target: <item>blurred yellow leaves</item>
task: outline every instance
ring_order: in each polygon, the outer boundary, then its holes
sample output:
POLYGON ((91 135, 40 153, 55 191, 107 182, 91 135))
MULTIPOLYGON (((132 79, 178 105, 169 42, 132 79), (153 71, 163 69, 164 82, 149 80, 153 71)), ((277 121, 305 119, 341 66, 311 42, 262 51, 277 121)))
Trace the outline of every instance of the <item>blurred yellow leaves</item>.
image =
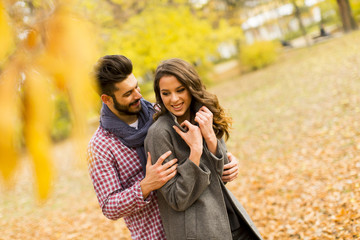
POLYGON ((277 60, 279 48, 280 47, 278 43, 274 41, 262 41, 260 42, 256 42, 243 48, 240 54, 240 58, 241 62, 244 66, 254 70, 262 68, 272 63, 277 60))
POLYGON ((5 57, 7 56, 13 45, 13 40, 14 42, 12 31, 9 25, 7 15, 3 5, 1 1, 0 3, 0 47, 0 67, 1 67, 5 57))
POLYGON ((17 63, 14 62, 13 64, 7 67, 6 71, 3 71, 0 77, 0 102, 1 108, 0 117, 0 131, 1 135, 0 140, 0 172, 6 182, 9 182, 11 174, 14 170, 16 166, 17 160, 17 152, 15 146, 15 142, 16 130, 18 126, 19 110, 19 104, 17 90, 17 84, 19 76, 17 69, 17 63))
POLYGON ((39 72, 35 69, 29 68, 25 73, 27 77, 24 84, 24 126, 25 140, 28 150, 32 157, 35 173, 35 177, 37 184, 40 199, 44 199, 49 195, 52 174, 50 152, 51 141, 49 135, 51 123, 51 119, 53 108, 53 104, 51 100, 51 95, 49 83, 43 73, 39 72))
POLYGON ((243 35, 240 29, 236 32, 222 20, 219 28, 213 27, 210 21, 201 18, 195 15, 187 5, 172 6, 170 5, 159 5, 147 8, 138 15, 132 17, 126 22, 123 30, 119 35, 121 39, 120 48, 120 52, 125 55, 132 56, 132 60, 135 66, 134 71, 135 75, 141 76, 156 69, 159 62, 167 58, 176 57, 182 58, 194 63, 199 63, 203 66, 209 62, 209 56, 213 57, 218 55, 217 50, 219 43, 226 41, 232 41, 243 35))
POLYGON ((96 38, 92 26, 72 13, 71 3, 67 1, 65 5, 59 5, 52 9, 36 9, 34 17, 34 24, 23 23, 24 32, 22 36, 14 34, 7 21, 4 8, 0 4, 0 42, 1 46, 0 55, 0 82, 0 131, 3 135, 0 139, 0 159, 1 175, 7 184, 11 181, 11 175, 15 172, 18 154, 21 149, 20 143, 22 138, 19 133, 23 132, 26 147, 30 155, 34 169, 34 175, 39 199, 46 199, 50 192, 53 175, 51 152, 52 143, 50 136, 51 125, 54 114, 54 97, 62 91, 69 99, 74 131, 79 136, 84 133, 88 116, 96 105, 96 101, 93 80, 91 74, 92 68, 98 57, 96 38), (7 57, 8 51, 16 38, 18 39, 11 57, 7 57), (3 60, 5 64, 1 64, 3 60))

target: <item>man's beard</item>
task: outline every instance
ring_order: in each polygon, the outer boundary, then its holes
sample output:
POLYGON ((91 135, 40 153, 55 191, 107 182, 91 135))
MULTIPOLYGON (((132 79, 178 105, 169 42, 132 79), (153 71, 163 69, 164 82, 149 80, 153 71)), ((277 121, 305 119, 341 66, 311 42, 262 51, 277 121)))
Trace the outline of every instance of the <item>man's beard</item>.
POLYGON ((114 108, 120 113, 126 114, 129 115, 137 115, 141 110, 141 103, 139 109, 134 111, 130 111, 131 105, 138 103, 139 100, 140 102, 140 99, 133 102, 128 105, 123 105, 118 102, 115 97, 112 97, 114 104, 114 108))

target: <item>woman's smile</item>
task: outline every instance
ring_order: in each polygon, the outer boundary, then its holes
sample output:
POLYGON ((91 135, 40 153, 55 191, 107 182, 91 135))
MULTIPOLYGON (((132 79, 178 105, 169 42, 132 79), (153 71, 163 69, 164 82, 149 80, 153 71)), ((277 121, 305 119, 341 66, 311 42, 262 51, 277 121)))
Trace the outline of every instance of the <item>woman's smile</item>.
POLYGON ((180 104, 172 105, 172 106, 175 111, 181 111, 182 107, 184 103, 178 103, 180 104))

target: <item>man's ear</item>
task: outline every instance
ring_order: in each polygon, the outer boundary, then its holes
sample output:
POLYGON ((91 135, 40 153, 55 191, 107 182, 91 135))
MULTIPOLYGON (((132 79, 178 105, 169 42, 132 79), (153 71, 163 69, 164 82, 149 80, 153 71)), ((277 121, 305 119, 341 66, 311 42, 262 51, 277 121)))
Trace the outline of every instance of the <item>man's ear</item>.
POLYGON ((104 104, 108 104, 111 103, 112 99, 113 98, 108 95, 104 94, 101 95, 101 100, 102 100, 104 104))

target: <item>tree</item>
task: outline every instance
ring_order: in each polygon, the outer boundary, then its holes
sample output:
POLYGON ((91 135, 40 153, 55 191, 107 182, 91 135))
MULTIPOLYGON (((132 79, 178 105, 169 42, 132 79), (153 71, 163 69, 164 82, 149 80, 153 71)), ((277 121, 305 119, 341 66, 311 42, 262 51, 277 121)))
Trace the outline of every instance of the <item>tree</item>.
POLYGON ((292 5, 293 4, 295 11, 294 13, 296 18, 298 21, 300 28, 302 34, 304 39, 305 39, 307 46, 310 46, 310 43, 308 39, 306 30, 302 20, 300 8, 299 7, 296 0, 291 0, 292 5))
POLYGON ((350 5, 349 0, 337 0, 338 5, 344 31, 347 32, 354 30, 356 30, 358 27, 352 13, 350 5))
POLYGON ((137 76, 143 76, 148 72, 154 71, 159 62, 164 59, 174 57, 179 57, 196 64, 200 63, 204 65, 209 62, 209 57, 218 55, 217 50, 218 44, 226 39, 235 38, 236 34, 225 22, 220 23, 218 28, 214 28, 208 20, 204 19, 200 19, 193 15, 188 6, 181 5, 174 7, 167 5, 161 5, 145 9, 142 13, 131 18, 125 25, 123 30, 118 32, 119 45, 119 50, 122 54, 130 56, 136 67, 134 71, 137 76))

